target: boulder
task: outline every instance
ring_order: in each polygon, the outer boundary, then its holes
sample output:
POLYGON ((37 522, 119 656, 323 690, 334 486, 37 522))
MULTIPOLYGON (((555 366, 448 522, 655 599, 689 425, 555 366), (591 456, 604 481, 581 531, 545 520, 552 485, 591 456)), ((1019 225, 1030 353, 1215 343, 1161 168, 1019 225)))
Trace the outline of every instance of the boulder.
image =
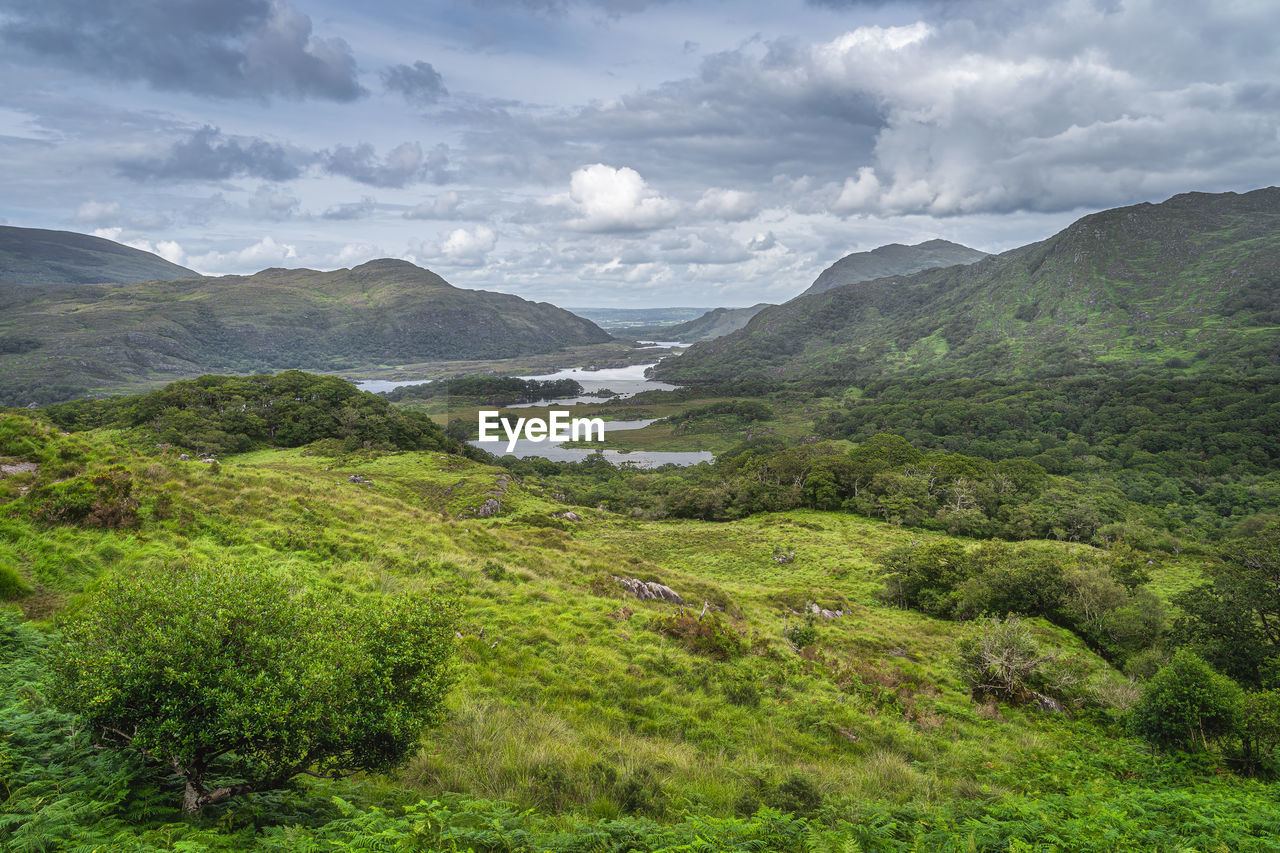
POLYGON ((680 595, 668 586, 654 582, 646 582, 638 579, 613 576, 614 580, 625 588, 639 600, 661 600, 682 606, 686 604, 680 595))

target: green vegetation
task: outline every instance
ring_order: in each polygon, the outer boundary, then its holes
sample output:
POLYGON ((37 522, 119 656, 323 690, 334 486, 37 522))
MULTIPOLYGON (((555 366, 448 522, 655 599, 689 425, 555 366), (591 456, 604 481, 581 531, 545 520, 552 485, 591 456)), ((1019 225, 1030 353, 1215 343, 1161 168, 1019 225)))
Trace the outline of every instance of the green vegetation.
POLYGON ((165 260, 149 252, 138 250, 103 238, 72 232, 0 226, 0 282, 26 287, 40 287, 91 284, 124 284, 148 281, 186 278, 196 275, 194 271, 165 260))
POLYGON ((742 328, 758 313, 765 308, 771 307, 770 303, 759 303, 752 306, 741 308, 716 308, 692 320, 667 326, 657 326, 635 327, 625 329, 625 333, 638 338, 689 343, 721 337, 742 328))
POLYGON ((185 786, 181 808, 191 814, 236 796, 279 788, 301 773, 338 777, 357 771, 390 770, 404 762, 426 728, 438 721, 449 680, 445 660, 451 644, 452 618, 441 602, 394 598, 339 603, 308 588, 289 574, 246 563, 169 563, 139 575, 116 574, 106 579, 93 600, 70 622, 52 652, 53 702, 76 715, 97 745, 138 753, 179 777, 185 786))
POLYGON ((420 400, 461 398, 469 403, 501 406, 579 396, 584 392, 581 384, 571 379, 553 380, 526 380, 515 377, 489 376, 468 376, 436 382, 401 386, 380 395, 392 402, 420 400))
POLYGON ((381 259, 350 269, 331 271, 269 269, 250 276, 205 277, 135 284, 52 289, 0 286, 0 377, 0 406, 56 402, 86 395, 136 390, 164 381, 211 372, 253 373, 294 368, 345 370, 451 359, 492 359, 558 351, 567 346, 609 342, 611 337, 589 321, 545 303, 533 303, 512 295, 455 288, 433 273, 402 261, 381 259))
POLYGON ((970 264, 987 257, 986 253, 944 240, 937 239, 910 246, 892 243, 869 251, 849 254, 826 269, 802 295, 820 293, 836 287, 888 277, 909 275, 923 270, 970 264))
MULTIPOLYGON (((7 740, 0 742, 0 795, 14 820, 0 821, 0 844, 15 850, 54 849, 76 843, 142 849, 293 849, 656 850, 702 842, 714 849, 1006 849, 1053 833, 1071 850, 1215 845, 1264 850, 1280 833, 1269 807, 1275 714, 1265 694, 1239 704, 1235 728, 1193 759, 1156 755, 1130 732, 1128 709, 1139 691, 1115 666, 1145 677, 1158 671, 1171 636, 1158 621, 1154 638, 1128 631, 1133 601, 1213 575, 1211 557, 1144 553, 1065 542, 982 543, 847 512, 799 508, 827 501, 826 488, 799 486, 797 507, 718 522, 648 518, 598 510, 582 499, 617 477, 635 491, 681 480, 681 472, 626 473, 597 462, 535 470, 492 466, 441 448, 425 452, 360 442, 279 447, 255 438, 251 452, 223 457, 218 471, 156 445, 153 419, 131 427, 118 418, 150 396, 115 401, 110 425, 65 435, 35 417, 0 418, 0 456, 40 467, 0 479, 0 564, 13 566, 23 586, 9 595, 35 627, 7 618, 0 663, 7 740), (254 779, 284 786, 207 803, 201 821, 180 821, 185 784, 129 750, 95 750, 94 709, 64 698, 68 682, 97 697, 137 682, 146 696, 185 695, 172 682, 122 679, 88 668, 83 625, 118 625, 122 650, 191 645, 194 662, 170 669, 234 685, 223 708, 244 709, 252 679, 200 643, 221 643, 200 601, 242 600, 264 618, 299 618, 310 628, 255 633, 243 659, 304 645, 314 654, 266 658, 296 661, 295 683, 328 685, 373 674, 346 665, 376 656, 354 652, 383 613, 418 614, 407 602, 447 597, 458 604, 455 681, 437 727, 414 738, 407 765, 333 781, 216 767, 205 793, 254 779), (984 654, 1020 649, 1033 665, 1019 688, 1000 696, 972 678, 964 662, 987 623, 963 618, 1025 612, 984 654), (48 513, 50 489, 103 477, 131 486, 99 497, 128 500, 129 514, 48 513), (684 596, 687 608, 629 597, 612 575, 660 581, 684 596), (133 626, 99 621, 112 605, 154 595, 157 616, 133 626), (924 580, 903 585, 909 600, 888 597, 896 568, 924 580), (41 674, 69 668, 89 679, 46 683, 41 674), (344 625, 331 644, 311 632, 335 618, 344 625), (1034 693, 1054 700, 1067 712, 1044 710, 1034 693), (477 519, 476 509, 492 498, 497 514, 477 519), (928 599, 941 619, 909 609, 928 599), (198 581, 184 589, 181 575, 194 567, 198 581)), ((832 445, 743 453, 735 464, 760 482, 759 499, 794 489, 796 465, 895 473, 929 455, 886 436, 854 452, 832 445)), ((213 418, 236 388, 226 379, 174 388, 165 412, 201 404, 213 418)), ((305 742, 267 737, 259 771, 305 742)), ((300 695, 263 692, 262 708, 286 701, 324 715, 300 695)), ((248 716, 237 727, 273 735, 282 723, 248 716)), ((1056 478, 1018 461, 1031 482, 1050 489, 1056 478)), ((122 654, 114 660, 140 669, 161 654, 122 654)), ((330 380, 283 376, 320 394, 330 380)), ((1265 543, 1266 526, 1245 532, 1265 543)))

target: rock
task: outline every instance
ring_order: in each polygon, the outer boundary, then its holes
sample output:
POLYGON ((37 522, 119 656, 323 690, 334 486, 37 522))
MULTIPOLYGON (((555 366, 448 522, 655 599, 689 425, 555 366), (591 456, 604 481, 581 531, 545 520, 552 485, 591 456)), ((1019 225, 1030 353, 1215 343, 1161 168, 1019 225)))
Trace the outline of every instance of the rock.
POLYGON ((668 586, 654 582, 645 582, 638 579, 613 576, 613 579, 625 588, 632 594, 640 600, 661 600, 682 606, 686 604, 682 597, 668 586))
POLYGON ((217 460, 211 457, 207 457, 200 459, 200 463, 209 464, 213 463, 217 460))
POLYGON ((357 474, 354 474, 348 477, 348 482, 352 483, 361 484, 366 484, 370 482, 368 479, 361 475, 357 474))
POLYGON ((189 461, 191 457, 187 454, 184 453, 179 455, 179 460, 184 461, 189 461))
POLYGON ((485 500, 475 511, 475 516, 479 518, 488 518, 500 513, 502 508, 500 502, 494 498, 490 497, 485 500))
POLYGON ((1032 695, 1036 706, 1042 710, 1047 712, 1060 714, 1066 711, 1059 702, 1051 697, 1041 694, 1033 692, 1032 695))
POLYGON ((583 521, 582 517, 572 511, 566 511, 559 513, 554 513, 553 517, 561 518, 573 522, 579 522, 583 521))
POLYGON ((10 476, 25 473, 33 473, 39 470, 38 464, 29 462, 20 462, 16 463, 10 463, 0 464, 0 476, 10 476))

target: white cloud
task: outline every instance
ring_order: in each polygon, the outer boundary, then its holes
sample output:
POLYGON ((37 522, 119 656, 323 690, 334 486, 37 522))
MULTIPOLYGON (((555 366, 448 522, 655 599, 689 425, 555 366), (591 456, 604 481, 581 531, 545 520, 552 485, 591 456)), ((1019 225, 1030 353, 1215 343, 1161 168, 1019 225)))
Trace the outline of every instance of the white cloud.
POLYGON ((448 262, 459 265, 476 266, 483 264, 487 255, 496 246, 496 235, 491 228, 481 225, 470 231, 461 228, 451 231, 440 245, 439 254, 448 262))
POLYGON ((246 274, 256 272, 269 267, 285 265, 288 261, 296 261, 298 257, 296 245, 278 242, 268 234, 255 243, 241 250, 224 252, 212 251, 199 256, 190 257, 188 265, 201 272, 208 274, 246 274))
POLYGON ((100 202, 93 200, 88 200, 79 205, 74 218, 77 223, 85 224, 104 225, 109 222, 117 221, 120 216, 120 206, 118 202, 100 202))
POLYGON ((582 231, 601 232, 654 229, 671 221, 678 211, 678 206, 647 185, 639 173, 628 167, 616 168, 600 163, 576 169, 571 176, 569 196, 581 215, 570 222, 571 227, 582 231))
POLYGON ((186 265, 187 261, 186 253, 183 248, 178 242, 170 240, 162 240, 155 243, 145 239, 132 239, 123 237, 124 229, 120 227, 98 228, 92 232, 94 236, 114 241, 130 247, 157 255, 166 260, 179 265, 186 265))
POLYGON ((738 190, 713 188, 705 192, 695 207, 695 211, 703 216, 728 222, 738 222, 753 218, 758 213, 758 206, 755 194, 738 190))
POLYGON ((879 205, 881 190, 880 183, 872 167, 861 167, 858 171, 856 178, 847 178, 832 206, 833 211, 841 214, 867 211, 875 208, 879 205))

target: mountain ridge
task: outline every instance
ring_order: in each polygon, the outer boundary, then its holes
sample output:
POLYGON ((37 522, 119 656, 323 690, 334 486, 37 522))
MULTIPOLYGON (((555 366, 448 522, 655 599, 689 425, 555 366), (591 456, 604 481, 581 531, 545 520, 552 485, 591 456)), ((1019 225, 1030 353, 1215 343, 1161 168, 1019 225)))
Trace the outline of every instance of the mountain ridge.
POLYGON ((934 239, 911 245, 895 243, 883 245, 868 251, 848 254, 826 268, 800 296, 813 295, 839 286, 891 276, 912 274, 926 269, 972 263, 987 257, 988 253, 942 239, 934 239))
POLYGON ((247 276, 196 277, 122 285, 83 285, 36 288, 0 284, 0 375, 0 402, 23 405, 30 401, 45 402, 211 372, 254 373, 301 367, 320 371, 439 360, 500 358, 557 351, 566 346, 609 342, 612 337, 588 320, 546 303, 531 302, 515 295, 455 287, 435 273, 401 260, 381 259, 332 271, 272 268, 247 276))
POLYGON ((126 284, 154 280, 167 280, 198 275, 195 271, 166 260, 152 253, 130 247, 108 239, 77 232, 7 226, 0 226, 0 280, 21 286, 34 287, 89 284, 126 284))
POLYGON ((666 381, 727 381, 747 375, 784 381, 855 384, 879 375, 918 371, 950 375, 973 373, 1042 375, 1087 364, 1244 364, 1276 358, 1279 317, 1275 298, 1280 282, 1280 189, 1272 187, 1241 194, 1183 193, 1160 204, 1145 203, 1087 215, 1051 237, 966 265, 883 278, 802 296, 761 313, 732 335, 697 345, 681 356, 663 361, 656 373, 666 381))

